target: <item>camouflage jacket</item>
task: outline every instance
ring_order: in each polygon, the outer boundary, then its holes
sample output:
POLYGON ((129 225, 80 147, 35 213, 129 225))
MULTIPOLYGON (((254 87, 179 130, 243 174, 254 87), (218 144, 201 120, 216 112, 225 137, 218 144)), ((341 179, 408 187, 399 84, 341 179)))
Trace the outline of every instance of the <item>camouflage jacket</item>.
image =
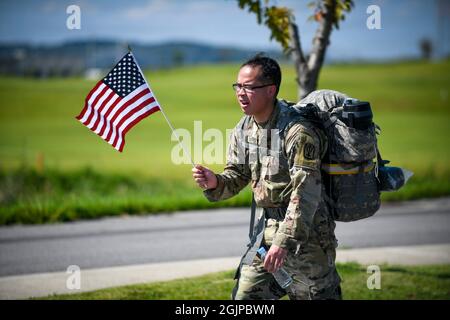
POLYGON ((322 187, 320 170, 322 157, 327 148, 327 140, 325 134, 314 125, 302 118, 283 100, 278 100, 268 122, 259 125, 251 116, 244 116, 231 133, 226 165, 222 174, 217 174, 218 186, 214 189, 203 191, 209 201, 225 200, 237 194, 250 182, 257 206, 265 208, 287 208, 284 220, 280 224, 272 243, 284 248, 290 247, 294 243, 306 241, 313 226, 314 215, 321 200, 322 187))

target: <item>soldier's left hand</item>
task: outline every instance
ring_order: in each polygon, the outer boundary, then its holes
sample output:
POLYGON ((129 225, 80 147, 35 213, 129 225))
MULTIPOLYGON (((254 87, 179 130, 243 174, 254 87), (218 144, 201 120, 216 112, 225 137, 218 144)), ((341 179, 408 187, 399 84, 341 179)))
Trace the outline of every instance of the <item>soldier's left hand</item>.
POLYGON ((264 260, 264 267, 267 271, 272 273, 278 271, 278 270, 283 264, 287 255, 287 250, 282 248, 275 245, 272 245, 269 250, 264 260))

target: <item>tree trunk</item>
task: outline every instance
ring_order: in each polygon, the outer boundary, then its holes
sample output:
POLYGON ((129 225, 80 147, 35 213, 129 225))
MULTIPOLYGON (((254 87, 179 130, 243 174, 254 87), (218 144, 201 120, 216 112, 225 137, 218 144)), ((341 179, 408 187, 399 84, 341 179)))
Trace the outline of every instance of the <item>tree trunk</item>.
POLYGON ((294 61, 297 78, 296 80, 298 84, 298 98, 301 99, 307 96, 308 94, 317 89, 317 87, 320 71, 323 64, 332 29, 336 7, 336 0, 329 1, 329 5, 324 4, 322 15, 313 41, 313 46, 310 55, 305 59, 301 46, 298 29, 297 25, 291 21, 290 25, 291 45, 290 55, 294 61))

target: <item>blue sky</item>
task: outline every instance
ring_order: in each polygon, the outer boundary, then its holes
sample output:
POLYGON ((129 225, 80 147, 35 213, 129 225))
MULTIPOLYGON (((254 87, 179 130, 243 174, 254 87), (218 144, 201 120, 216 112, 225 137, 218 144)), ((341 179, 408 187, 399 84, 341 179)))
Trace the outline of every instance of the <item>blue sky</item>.
MULTIPOLYGON (((148 43, 176 40, 185 40, 212 44, 261 49, 280 49, 279 44, 269 40, 270 33, 266 27, 257 25, 255 16, 239 9, 235 0, 132 0, 128 1, 102 0, 22 0, 22 1, 0 1, 0 42, 57 43, 63 41, 105 38, 148 43), (68 30, 66 26, 67 15, 66 8, 73 3, 81 8, 81 30, 68 30)), ((438 48, 439 52, 450 52, 449 23, 450 1, 446 1, 446 10, 438 11, 438 0, 355 0, 355 7, 342 23, 340 30, 335 30, 332 35, 329 53, 335 59, 359 58, 372 59, 384 59, 419 56, 419 52, 418 41, 425 37, 430 38, 438 48), (366 26, 366 21, 369 16, 365 11, 370 4, 379 5, 381 12, 381 30, 369 30, 366 26), (443 27, 439 32, 438 15, 442 15, 443 27)), ((306 5, 312 0, 272 0, 271 3, 286 6, 293 9, 300 29, 302 45, 308 50, 317 24, 308 21, 307 17, 313 13, 306 5)))

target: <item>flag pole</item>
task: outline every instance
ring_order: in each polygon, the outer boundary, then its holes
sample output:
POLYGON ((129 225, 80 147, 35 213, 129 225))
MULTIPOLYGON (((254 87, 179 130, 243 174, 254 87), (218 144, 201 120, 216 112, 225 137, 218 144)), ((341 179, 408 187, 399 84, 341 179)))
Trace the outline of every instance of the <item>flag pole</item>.
MULTIPOLYGON (((165 119, 179 143, 186 154, 188 154, 190 160, 193 167, 195 167, 195 166, 194 162, 190 153, 185 147, 183 143, 181 141, 170 121, 166 115, 161 105, 157 100, 154 94, 153 97, 158 105, 160 110, 162 113, 165 119)), ((129 52, 133 57, 134 61, 136 64, 145 82, 149 88, 151 88, 150 87, 145 77, 145 76, 140 67, 131 50, 130 46, 128 44, 128 48, 129 52)))

